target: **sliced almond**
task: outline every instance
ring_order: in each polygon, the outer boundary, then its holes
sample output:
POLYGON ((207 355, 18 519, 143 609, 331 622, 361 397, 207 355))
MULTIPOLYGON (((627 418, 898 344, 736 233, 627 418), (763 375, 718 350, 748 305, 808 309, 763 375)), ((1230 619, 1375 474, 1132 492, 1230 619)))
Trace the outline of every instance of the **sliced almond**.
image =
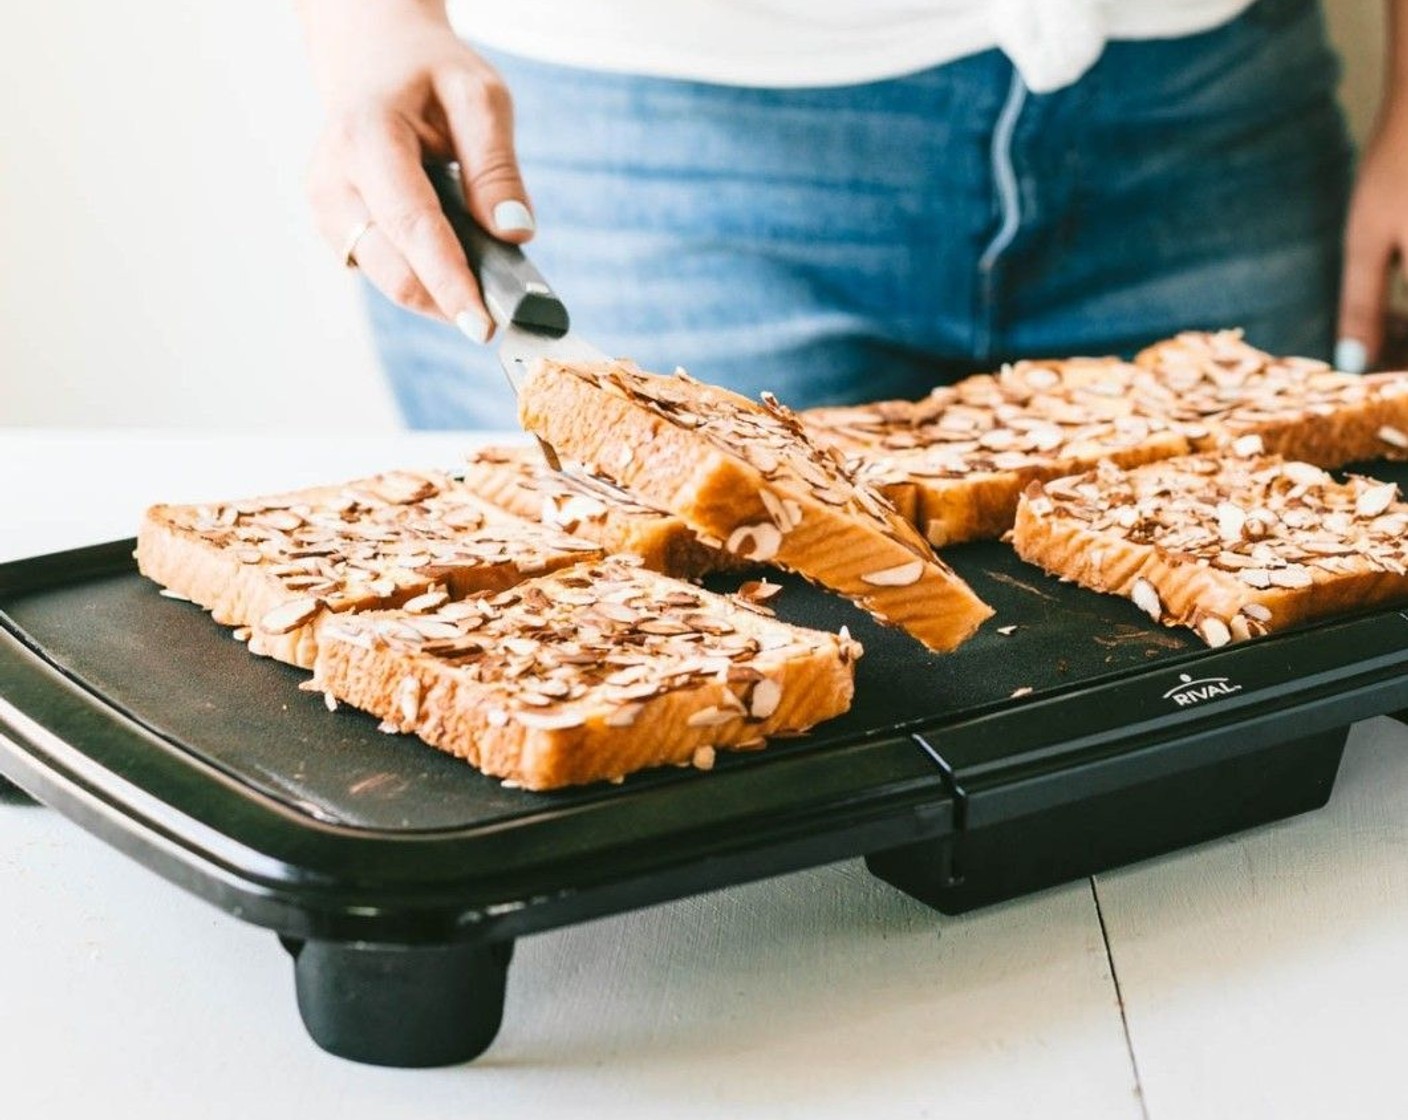
POLYGON ((602 720, 606 726, 615 728, 631 726, 644 706, 641 702, 623 703, 602 720))
POLYGON ((764 446, 758 445, 752 445, 746 449, 745 456, 752 464, 756 468, 766 476, 772 476, 779 470, 781 463, 777 456, 764 446))
POLYGON ((715 706, 710 706, 698 710, 691 714, 686 722, 689 727, 700 728, 718 726, 738 718, 739 713, 715 706))
POLYGON ((1250 458, 1264 454, 1264 442, 1260 434, 1250 433, 1234 439, 1231 445, 1232 452, 1240 458, 1250 458))
POLYGON ((641 617, 641 613, 622 604, 607 602, 600 602, 595 605, 595 612, 612 621, 628 625, 635 624, 641 617))
POLYGON ((1047 390, 1055 388, 1060 382, 1060 376, 1053 370, 1043 366, 1033 366, 1023 370, 1023 375, 1028 386, 1034 389, 1047 390))
POLYGON ((534 730, 549 731, 564 730, 581 726, 585 723, 585 718, 579 711, 568 709, 563 711, 551 712, 529 711, 520 710, 513 713, 513 719, 522 726, 534 730))
POLYGON ((404 603, 402 609, 412 613, 420 613, 434 610, 445 604, 449 598, 448 594, 443 591, 431 591, 411 598, 404 603))
POLYGON ((712 769, 716 760, 716 751, 711 745, 704 745, 695 749, 691 758, 691 765, 697 769, 707 771, 712 769))
POLYGON ((267 612, 259 621, 258 628, 267 634, 278 635, 288 633, 304 625, 313 619, 323 607, 322 601, 315 598, 300 598, 285 602, 267 612))
POLYGON ((921 558, 916 560, 876 571, 862 574, 860 578, 864 582, 873 586, 903 587, 911 585, 919 581, 923 574, 925 564, 921 558))
POLYGON ((738 594, 745 599, 753 603, 764 602, 773 598, 782 590, 781 585, 763 579, 747 581, 740 586, 738 594))
POLYGON ((754 687, 748 703, 748 713, 753 719, 765 720, 775 713, 782 697, 782 686, 770 678, 763 678, 754 687))
POLYGON ((1312 486, 1321 485, 1326 481, 1328 476, 1321 469, 1310 464, 1297 461, 1290 461, 1282 464, 1280 472, 1298 486, 1312 486))
POLYGON ((1358 516, 1364 518, 1373 518, 1385 512, 1397 497, 1398 489, 1395 483, 1384 483, 1367 488, 1359 493, 1355 502, 1355 511, 1358 516))
POLYGON ((1238 506, 1228 502, 1222 502, 1217 505, 1216 510, 1219 535, 1223 541, 1235 541, 1240 539, 1247 520, 1247 514, 1238 506))
POLYGON ((1378 429, 1377 435, 1380 440, 1396 448, 1403 449, 1408 449, 1408 434, 1393 426, 1386 425, 1378 429))
POLYGON ((1313 586, 1313 576, 1309 569, 1299 565, 1291 565, 1284 568, 1271 570, 1269 574, 1272 585, 1289 589, 1299 589, 1313 586))
POLYGON ((414 617, 406 619, 406 624, 425 639, 438 642, 453 641, 460 638, 462 634, 460 627, 453 622, 436 617, 414 617))
POLYGON ((1131 598, 1133 602, 1156 622, 1162 621, 1163 607, 1155 586, 1141 576, 1134 581, 1131 591, 1131 598))
POLYGON ((1256 602, 1247 602, 1240 609, 1240 613, 1252 619, 1262 622, 1269 622, 1273 616, 1271 610, 1263 604, 1256 602))
POLYGON ((673 635, 689 633, 695 628, 678 619, 661 617, 642 621, 635 628, 638 632, 656 635, 673 635))
POLYGON ((303 518, 290 510, 274 510, 257 516, 258 523, 283 532, 291 532, 301 527, 305 523, 303 518))
POLYGON ((416 677, 404 677, 397 687, 395 695, 395 703, 403 726, 412 726, 419 717, 421 696, 421 683, 416 677))
POLYGON ((1232 635, 1228 625, 1221 619, 1211 615, 1202 619, 1197 626, 1197 631, 1210 648, 1218 648, 1227 644, 1231 641, 1232 635))
POLYGON ((782 532, 772 523, 759 523, 757 524, 740 526, 733 531, 723 546, 726 550, 745 559, 767 561, 775 557, 782 542, 782 532))
POLYGON ((780 498, 764 487, 758 491, 759 497, 773 522, 781 532, 786 533, 792 528, 791 520, 780 498))
POLYGON ((564 521, 575 525, 581 522, 598 520, 607 513, 607 507, 601 502, 586 495, 573 495, 564 502, 558 512, 558 516, 564 521))

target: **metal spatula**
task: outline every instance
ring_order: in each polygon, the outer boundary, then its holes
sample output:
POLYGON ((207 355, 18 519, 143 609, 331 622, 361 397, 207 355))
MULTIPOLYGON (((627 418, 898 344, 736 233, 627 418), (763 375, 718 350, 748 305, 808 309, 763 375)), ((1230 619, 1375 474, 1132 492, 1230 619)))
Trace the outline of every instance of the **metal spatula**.
MULTIPOLYGON (((498 329, 498 356, 516 397, 523 376, 537 359, 548 358, 563 361, 606 361, 609 356, 571 331, 567 309, 519 247, 499 241, 480 227, 465 208, 458 164, 446 163, 426 167, 441 203, 461 243, 498 329)), ((541 438, 535 437, 551 470, 563 470, 555 449, 541 438)))

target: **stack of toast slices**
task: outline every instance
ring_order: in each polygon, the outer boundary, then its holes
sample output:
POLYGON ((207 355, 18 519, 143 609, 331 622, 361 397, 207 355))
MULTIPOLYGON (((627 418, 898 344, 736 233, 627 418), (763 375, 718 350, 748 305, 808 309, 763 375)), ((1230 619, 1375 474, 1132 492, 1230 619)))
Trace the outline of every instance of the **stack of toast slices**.
POLYGON ((535 790, 612 779, 658 764, 712 766, 715 750, 760 748, 771 737, 805 731, 849 707, 860 646, 851 638, 782 623, 762 601, 777 587, 751 578, 733 595, 713 595, 691 580, 770 565, 800 573, 938 652, 954 651, 993 613, 934 551, 960 541, 1008 536, 1023 559, 1098 591, 1127 596, 1161 623, 1191 627, 1213 647, 1351 608, 1408 598, 1407 510, 1393 485, 1353 477, 1341 484, 1323 470, 1363 459, 1408 456, 1408 374, 1351 377, 1312 360, 1272 357, 1226 331, 1178 335, 1126 361, 1098 358, 1021 362, 935 390, 927 398, 794 413, 767 394, 757 402, 686 376, 649 374, 628 362, 540 363, 521 384, 520 418, 569 462, 564 472, 549 471, 535 448, 482 448, 456 472, 401 470, 340 485, 238 501, 151 508, 138 534, 139 569, 173 593, 201 605, 258 653, 313 671, 305 687, 380 717, 384 731, 410 732, 505 782, 535 790))

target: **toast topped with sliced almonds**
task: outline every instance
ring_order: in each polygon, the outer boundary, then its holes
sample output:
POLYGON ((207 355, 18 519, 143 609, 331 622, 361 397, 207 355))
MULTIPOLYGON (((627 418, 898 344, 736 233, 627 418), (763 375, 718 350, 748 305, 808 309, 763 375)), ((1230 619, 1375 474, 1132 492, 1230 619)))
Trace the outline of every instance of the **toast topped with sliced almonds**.
POLYGON ((1408 598, 1408 505, 1400 501, 1396 485, 1353 476, 1342 484, 1317 466, 1272 456, 1239 457, 1201 453, 1125 470, 1106 464, 1082 475, 1031 485, 1019 505, 1012 541, 1020 557, 1089 588, 1130 598, 1156 621, 1193 628, 1209 645, 1218 646, 1303 622, 1408 598))
POLYGON ((921 402, 889 401, 855 407, 813 409, 799 416, 816 441, 842 449, 854 476, 874 485, 902 510, 936 547, 976 539, 998 537, 1010 528, 1020 494, 1031 480, 1060 477, 1092 467, 1102 459, 1133 465, 1190 451, 1186 438, 1161 416, 1141 415, 1130 402, 1128 388, 1137 370, 1115 359, 1076 358, 1062 361, 1018 362, 993 375, 977 375, 937 389, 921 402))
POLYGON ((807 630, 781 622, 741 599, 720 596, 646 570, 635 557, 616 557, 559 570, 497 594, 480 594, 435 608, 338 616, 323 629, 311 687, 383 718, 385 730, 409 732, 491 774, 535 791, 610 778, 664 763, 712 766, 714 749, 761 748, 770 734, 801 731, 847 710, 853 693, 853 663, 862 650, 849 636, 807 630))
POLYGON ((814 445, 791 412, 766 395, 762 404, 679 373, 671 377, 647 373, 626 362, 572 365, 545 360, 531 371, 520 389, 520 415, 525 427, 649 504, 676 514, 706 542, 740 557, 789 568, 854 600, 878 619, 901 627, 935 651, 957 648, 992 613, 882 496, 848 478, 839 457, 814 445))
POLYGON ((479 590, 502 590, 532 575, 602 555, 596 544, 541 525, 528 524, 493 507, 441 473, 397 471, 349 483, 245 500, 181 506, 157 505, 147 511, 139 531, 136 556, 141 573, 210 611, 217 622, 240 627, 252 651, 307 668, 314 662, 319 625, 327 615, 399 605, 421 596, 433 602, 479 590))
POLYGON ((1358 376, 1334 370, 1326 363, 1310 358, 1273 356, 1246 343, 1239 329, 1214 332, 1186 332, 1143 350, 1134 361, 1140 372, 1131 386, 1131 399, 1143 412, 1163 415, 1176 422, 1197 451, 1239 447, 1243 453, 1256 446, 1253 437, 1259 437, 1265 451, 1329 468, 1364 460, 1408 457, 1408 372, 1358 376))
POLYGON ((713 571, 744 567, 747 563, 717 547, 706 546, 677 516, 643 504, 621 489, 576 469, 567 474, 549 469, 537 447, 487 447, 471 453, 458 477, 464 486, 487 501, 519 517, 599 543, 607 554, 628 552, 640 556, 647 568, 680 578, 693 578, 713 571))

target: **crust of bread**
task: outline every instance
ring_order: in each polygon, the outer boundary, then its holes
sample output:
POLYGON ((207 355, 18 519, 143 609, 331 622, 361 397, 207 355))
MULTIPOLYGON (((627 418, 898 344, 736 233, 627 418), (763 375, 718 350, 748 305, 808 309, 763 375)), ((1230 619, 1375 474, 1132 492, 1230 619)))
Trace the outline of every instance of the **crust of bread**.
POLYGON ((1000 536, 1011 528, 1021 494, 1032 481, 1058 478, 1089 469, 1105 459, 1127 467, 1190 452, 1189 441, 1162 417, 1140 416, 1124 390, 1138 370, 1114 358, 1074 358, 1057 361, 1014 363, 996 374, 979 374, 937 389, 919 401, 894 400, 850 407, 813 409, 799 414, 809 433, 819 442, 842 450, 857 475, 891 498, 935 547, 1000 536), (955 452, 965 438, 976 440, 997 427, 1011 433, 1026 426, 1061 432, 1066 438, 1048 450, 1019 450, 1019 466, 1003 465, 1002 444, 955 452))
MULTIPOLYGON (((1112 506, 1123 505, 1126 482, 1173 478, 1190 465, 1217 463, 1219 477, 1239 466, 1224 458, 1201 455, 1157 463, 1127 473, 1108 468, 1051 484, 1033 483, 1020 500, 1011 540, 1022 559, 1092 590, 1131 598, 1149 611, 1148 588, 1139 593, 1136 585, 1142 581, 1156 594, 1159 622, 1192 628, 1211 645, 1219 645, 1342 613, 1408 599, 1408 547, 1390 545, 1376 560, 1366 552, 1333 556, 1333 570, 1302 554, 1291 562, 1309 572, 1309 582, 1299 587, 1255 587, 1198 552, 1137 540, 1132 532, 1114 527, 1092 528, 1088 521, 1072 515, 1065 498, 1079 484, 1098 486, 1112 506)), ((1408 505, 1395 501, 1376 521, 1390 538, 1408 526, 1408 505)), ((1343 487, 1326 477, 1326 489, 1333 487, 1353 506, 1354 496, 1373 480, 1357 480, 1343 487)), ((1271 457, 1253 460, 1244 470, 1275 475, 1281 460, 1271 457)), ((1285 550, 1278 541, 1273 550, 1295 557, 1298 549, 1285 550)), ((1149 485, 1145 493, 1166 494, 1162 485, 1149 485)), ((1210 494, 1208 502, 1225 500, 1225 494, 1210 494)))
POLYGON ((1263 452, 1328 468, 1375 459, 1408 457, 1408 373, 1387 373, 1363 376, 1344 373, 1312 359, 1276 357, 1247 344, 1238 329, 1215 332, 1186 332, 1148 347, 1136 356, 1135 364, 1145 376, 1136 379, 1135 392, 1162 395, 1163 405, 1152 399, 1146 407, 1195 407, 1199 415, 1185 421, 1195 451, 1212 451, 1233 446, 1250 436, 1259 436, 1263 452), (1204 392, 1214 399, 1195 402, 1193 398, 1204 392))
POLYGON ((786 567, 852 599, 881 621, 901 627, 933 650, 950 651, 965 641, 992 612, 950 568, 937 558, 916 531, 867 487, 854 487, 832 459, 803 436, 799 425, 734 393, 692 381, 647 374, 625 364, 578 368, 545 361, 526 378, 520 393, 520 415, 525 427, 651 505, 672 511, 709 543, 716 541, 734 554, 786 567), (779 448, 768 457, 798 456, 840 501, 827 502, 788 466, 766 473, 744 454, 744 448, 700 433, 702 422, 716 417, 737 417, 766 431, 779 448), (688 426, 628 394, 620 382, 651 392, 682 391, 699 411, 688 426), (776 508, 789 502, 795 512, 785 527, 778 526, 776 508), (884 582, 905 578, 899 586, 884 582))
POLYGON ((1408 390, 1389 396, 1370 391, 1359 401, 1341 406, 1329 416, 1309 413, 1292 417, 1251 420, 1232 419, 1218 426, 1205 438, 1193 441, 1196 450, 1214 450, 1231 446, 1248 435, 1259 436, 1263 452, 1330 468, 1377 459, 1402 459, 1408 451, 1385 438, 1384 432, 1408 433, 1408 390))
MULTIPOLYGON (((217 548, 177 526, 181 507, 158 505, 147 510, 138 531, 136 555, 141 574, 206 609, 216 622, 230 626, 252 626, 275 608, 296 599, 264 566, 243 564, 230 549, 217 548)), ((316 651, 316 620, 281 635, 250 633, 252 651, 303 668, 311 667, 316 651)), ((373 598, 360 605, 367 607, 393 604, 373 598)))
MULTIPOLYGON (((1014 471, 978 471, 958 477, 934 477, 930 461, 923 451, 888 456, 875 462, 874 470, 882 473, 876 487, 885 492, 902 486, 909 491, 911 519, 935 548, 977 540, 997 539, 1011 529, 1021 495, 1033 481, 1047 481, 1090 469, 1103 460, 1128 468, 1189 452, 1188 441, 1175 432, 1158 432, 1137 446, 1105 449, 1096 445, 1069 455, 1014 471)), ((858 477, 869 478, 871 468, 861 465, 858 477)))
MULTIPOLYGON (((330 624, 319 647, 314 682, 334 697, 385 719, 385 729, 408 732, 492 775, 536 791, 620 777, 659 764, 711 766, 710 749, 754 749, 772 734, 805 730, 848 709, 853 693, 853 662, 861 648, 849 638, 794 627, 736 607, 720 608, 724 598, 654 573, 640 570, 632 578, 657 605, 671 592, 686 591, 727 614, 735 632, 770 639, 774 647, 739 663, 748 667, 747 680, 721 680, 717 671, 670 678, 664 665, 651 663, 645 682, 662 681, 657 692, 625 704, 599 683, 579 697, 551 708, 525 707, 515 681, 479 679, 429 648, 399 648, 377 639, 378 627, 404 623, 404 612, 368 614, 330 624), (747 699, 764 679, 779 689, 776 707, 761 719, 750 716, 747 699), (569 726, 549 726, 564 713, 569 726)), ((603 565, 582 565, 525 583, 520 590, 540 589, 555 602, 561 601, 562 578, 582 572, 584 585, 601 586, 622 567, 614 557, 603 565)), ((708 635, 692 647, 705 657, 714 651, 708 635)))
POLYGON ((394 607, 438 587, 456 599, 476 591, 501 591, 528 576, 601 556, 598 546, 546 528, 522 524, 436 473, 410 475, 427 481, 459 509, 467 508, 484 518, 480 527, 463 530, 445 527, 443 539, 505 540, 523 545, 521 554, 490 562, 430 562, 411 568, 387 565, 383 582, 343 584, 334 594, 310 595, 297 587, 289 587, 273 561, 245 562, 227 527, 208 528, 218 508, 324 508, 350 491, 369 492, 386 476, 237 502, 202 506, 156 505, 147 510, 138 531, 136 555, 140 573, 208 610, 219 624, 250 628, 248 647, 252 653, 304 668, 313 666, 321 630, 328 615, 394 607), (272 611, 303 600, 310 602, 309 619, 287 629, 264 626, 272 611))
POLYGON ((515 516, 598 542, 607 554, 630 553, 640 556, 648 569, 681 578, 692 578, 722 570, 738 570, 748 566, 746 561, 703 543, 676 515, 644 506, 608 483, 577 473, 565 475, 548 470, 535 447, 488 447, 469 455, 460 480, 468 489, 515 516))

